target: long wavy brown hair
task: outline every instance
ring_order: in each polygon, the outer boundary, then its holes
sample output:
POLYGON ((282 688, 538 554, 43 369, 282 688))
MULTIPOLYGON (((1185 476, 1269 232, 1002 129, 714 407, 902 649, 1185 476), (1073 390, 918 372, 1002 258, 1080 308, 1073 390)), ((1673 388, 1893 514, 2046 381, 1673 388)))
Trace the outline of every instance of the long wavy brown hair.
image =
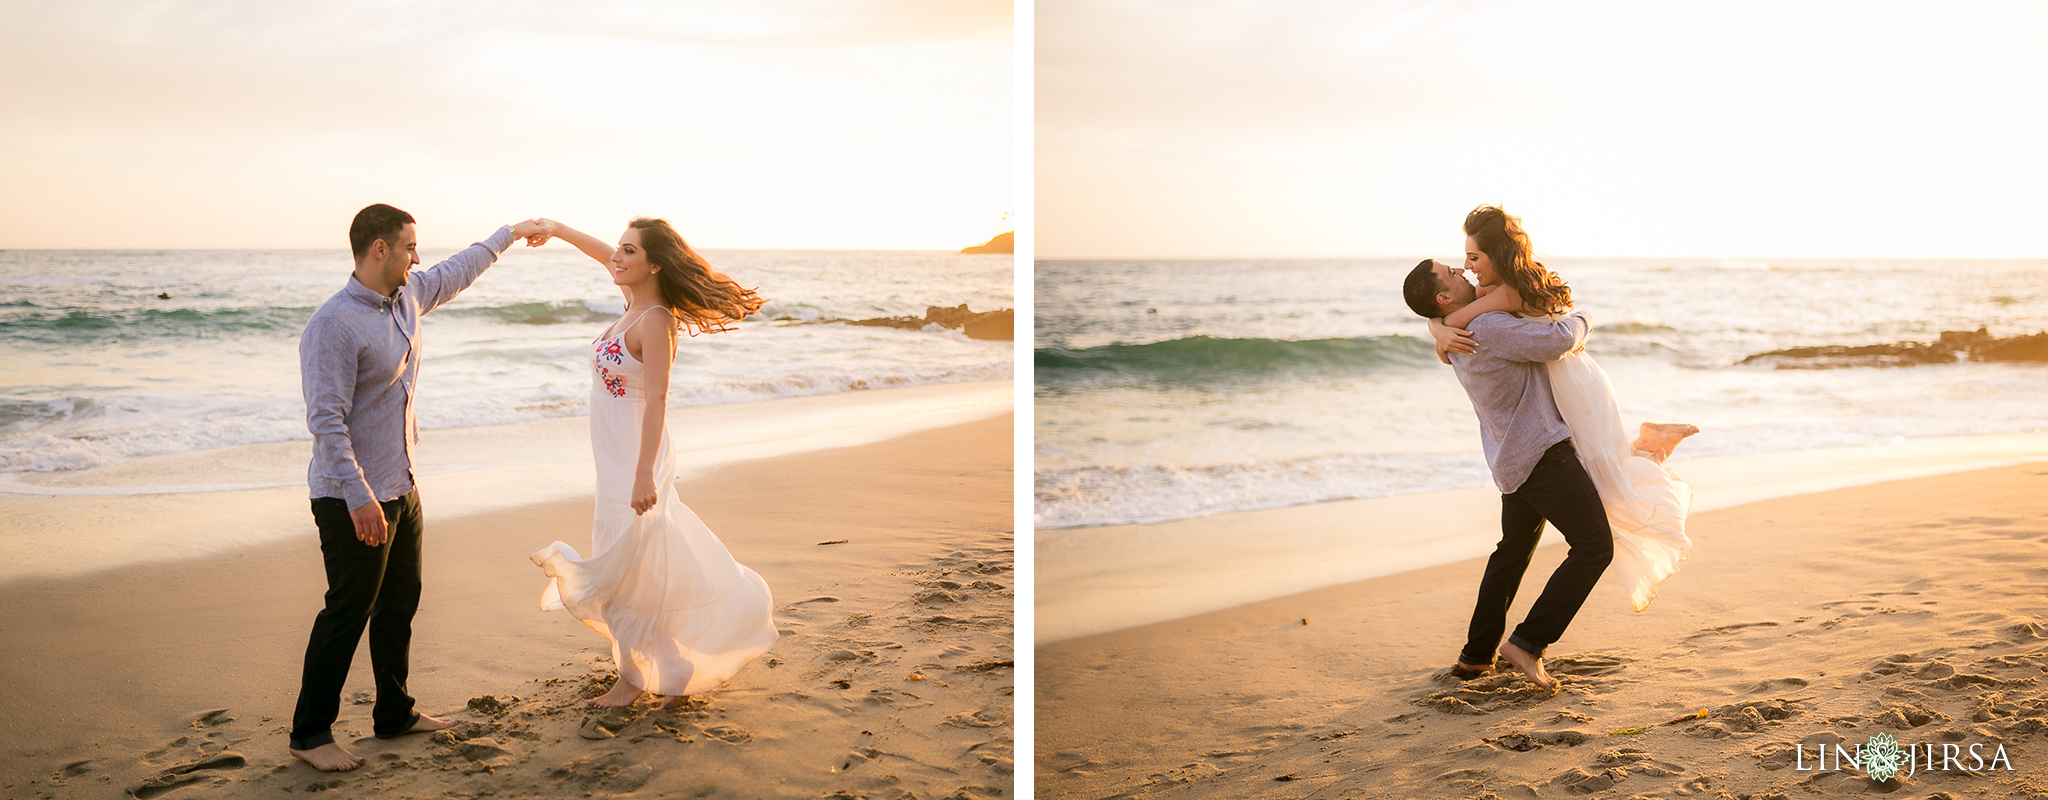
POLYGON ((1572 305, 1570 289, 1557 274, 1535 260, 1532 247, 1519 219, 1494 206, 1481 205, 1469 213, 1463 225, 1464 233, 1475 240, 1479 250, 1487 255, 1501 280, 1516 291, 1530 311, 1547 314, 1565 313, 1572 305))
POLYGON ((666 220, 642 217, 631 221, 630 228, 640 231, 642 248, 654 269, 658 288, 664 303, 675 312, 679 328, 690 334, 730 331, 729 326, 758 311, 766 301, 754 289, 742 287, 730 278, 713 270, 705 259, 690 247, 666 220))

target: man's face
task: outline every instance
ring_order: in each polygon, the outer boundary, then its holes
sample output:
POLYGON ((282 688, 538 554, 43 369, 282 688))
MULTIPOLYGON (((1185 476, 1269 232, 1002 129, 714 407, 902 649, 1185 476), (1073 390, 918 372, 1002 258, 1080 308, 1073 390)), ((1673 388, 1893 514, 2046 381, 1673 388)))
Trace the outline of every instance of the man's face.
POLYGON ((1465 271, 1441 261, 1432 260, 1433 269, 1439 285, 1438 301, 1447 313, 1458 307, 1471 303, 1476 299, 1476 290, 1465 276, 1465 271))
POLYGON ((417 251, 417 241, 415 224, 407 223, 402 226, 394 247, 392 242, 384 242, 391 247, 380 266, 381 274, 388 284, 394 287, 402 287, 407 283, 410 267, 420 263, 417 251))

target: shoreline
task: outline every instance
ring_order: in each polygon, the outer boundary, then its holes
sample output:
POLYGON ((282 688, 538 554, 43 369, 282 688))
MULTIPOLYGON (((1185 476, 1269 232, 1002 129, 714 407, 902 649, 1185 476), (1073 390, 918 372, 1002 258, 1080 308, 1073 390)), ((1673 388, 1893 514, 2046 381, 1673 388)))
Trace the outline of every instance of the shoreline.
MULTIPOLYGON (((1489 554, 1498 538, 1499 493, 1487 487, 1233 512, 1163 523, 1034 530, 1035 591, 1034 647, 1245 605, 1310 590, 1456 563, 1489 554)), ((1891 481, 2048 460, 2048 432, 1916 439, 1892 445, 1699 458, 1672 462, 1672 469, 1694 486, 1694 514, 1781 498, 1891 481)), ((1553 530, 1545 532, 1543 549, 1563 543, 1553 530)))
MULTIPOLYGON (((122 566, 89 575, 43 575, 0 585, 0 715, 0 785, 9 796, 68 798, 193 783, 208 796, 253 797, 329 789, 396 797, 432 797, 487 788, 503 796, 648 793, 719 797, 878 791, 894 785, 924 795, 1006 791, 1012 781, 1014 601, 1013 418, 1006 414, 862 444, 717 464, 675 487, 739 560, 763 575, 774 593, 781 641, 727 684, 673 710, 596 711, 580 705, 610 684, 610 653, 602 638, 565 613, 537 610, 544 577, 525 557, 556 539, 588 547, 591 496, 539 500, 456 516, 424 488, 427 528, 424 591, 413 643, 411 687, 423 712, 457 719, 456 734, 380 741, 368 736, 371 680, 366 649, 358 648, 335 732, 369 764, 351 773, 316 773, 284 752, 308 624, 321 605, 321 559, 301 497, 272 520, 294 534, 209 557, 122 566)), ((134 497, 145 513, 121 524, 144 527, 191 494, 134 497)), ((194 513, 261 516, 217 502, 194 513)), ((81 508, 113 498, 58 498, 81 508)))
MULTIPOLYGON (((1702 511, 1688 521, 1697 548, 1645 613, 1632 613, 1620 588, 1603 582, 1545 658, 1563 689, 1544 693, 1513 673, 1460 682, 1447 671, 1464 637, 1482 559, 1411 570, 1036 647, 1036 786, 1042 798, 1138 796, 1171 798, 1360 797, 1790 796, 1881 792, 1975 798, 2032 796, 2048 788, 2038 771, 2048 725, 2048 604, 2037 591, 2048 552, 2048 458, 2017 465, 1867 484, 1702 511), (1934 771, 1881 786, 1854 769, 1815 769, 1815 746, 1839 744, 1850 752, 1880 732, 1907 744, 2003 745, 2017 772, 1934 771)), ((1566 548, 1538 549, 1507 619, 1519 622, 1566 548)))
MULTIPOLYGON (((55 477, 34 496, 0 489, 0 517, 7 519, 7 536, 0 536, 0 587, 31 576, 77 577, 116 567, 202 557, 291 537, 310 525, 304 475, 311 451, 310 439, 156 457, 55 477), (145 515, 161 521, 153 527, 131 524, 145 515), (222 489, 222 476, 231 476, 235 486, 222 489)), ((671 441, 684 465, 677 477, 686 481, 744 462, 868 444, 1012 413, 1013 382, 997 381, 918 386, 668 410, 671 441)), ((419 488, 437 518, 465 517, 524 504, 588 497, 593 482, 587 416, 421 431, 419 488)))

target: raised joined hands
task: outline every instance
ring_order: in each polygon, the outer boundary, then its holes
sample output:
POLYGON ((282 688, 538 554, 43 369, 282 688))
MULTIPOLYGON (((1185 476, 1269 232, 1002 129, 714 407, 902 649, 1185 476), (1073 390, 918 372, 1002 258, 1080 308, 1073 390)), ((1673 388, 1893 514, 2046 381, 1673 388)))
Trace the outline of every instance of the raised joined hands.
POLYGON ((542 218, 534 218, 513 224, 512 229, 515 236, 525 239, 529 247, 539 247, 555 236, 555 225, 552 221, 542 218))

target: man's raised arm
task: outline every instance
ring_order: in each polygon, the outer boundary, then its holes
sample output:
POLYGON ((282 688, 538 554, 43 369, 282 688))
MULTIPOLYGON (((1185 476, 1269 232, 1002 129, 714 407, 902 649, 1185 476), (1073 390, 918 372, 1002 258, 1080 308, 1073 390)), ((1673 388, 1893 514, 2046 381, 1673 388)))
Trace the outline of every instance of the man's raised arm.
POLYGON ((470 285, 518 239, 527 239, 532 247, 544 242, 553 233, 542 220, 531 219, 500 228, 484 240, 473 244, 445 260, 415 275, 420 313, 424 314, 451 300, 470 285))

